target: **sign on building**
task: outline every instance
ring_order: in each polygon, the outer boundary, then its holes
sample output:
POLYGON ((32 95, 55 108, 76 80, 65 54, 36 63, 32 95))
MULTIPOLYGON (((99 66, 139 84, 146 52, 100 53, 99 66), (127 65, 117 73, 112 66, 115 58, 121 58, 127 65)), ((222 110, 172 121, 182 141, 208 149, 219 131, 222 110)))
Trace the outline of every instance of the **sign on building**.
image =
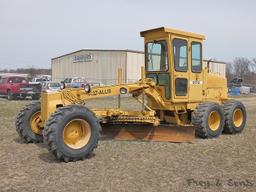
POLYGON ((73 63, 80 62, 90 62, 94 59, 93 58, 91 54, 83 54, 81 55, 74 55, 73 58, 73 63))

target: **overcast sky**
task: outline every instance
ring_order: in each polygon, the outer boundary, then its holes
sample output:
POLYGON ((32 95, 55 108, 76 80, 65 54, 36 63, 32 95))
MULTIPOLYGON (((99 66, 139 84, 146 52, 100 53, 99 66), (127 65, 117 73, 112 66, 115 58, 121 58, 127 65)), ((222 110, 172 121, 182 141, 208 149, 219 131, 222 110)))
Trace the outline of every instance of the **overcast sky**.
POLYGON ((51 58, 74 51, 81 49, 93 48, 100 49, 126 49, 143 50, 143 39, 139 36, 139 32, 143 30, 164 26, 206 35, 206 40, 204 44, 204 58, 214 58, 218 60, 230 62, 233 58, 242 56, 250 58, 256 57, 256 1, 252 0, 159 0, 89 0, 91 1, 82 0, 0 0, 0 70, 5 68, 32 67, 50 68, 51 62, 51 58))

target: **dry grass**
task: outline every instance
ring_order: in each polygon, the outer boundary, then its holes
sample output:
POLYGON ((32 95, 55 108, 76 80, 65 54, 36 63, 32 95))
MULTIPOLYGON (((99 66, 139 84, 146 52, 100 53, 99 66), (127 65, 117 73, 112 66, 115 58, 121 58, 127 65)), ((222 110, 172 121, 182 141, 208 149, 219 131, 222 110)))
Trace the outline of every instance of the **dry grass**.
MULTIPOLYGON (((95 151, 95 156, 86 160, 68 164, 57 162, 53 156, 47 150, 43 144, 23 144, 17 134, 14 127, 15 115, 28 101, 12 101, 0 100, 0 107, 0 191, 226 191, 256 191, 256 130, 255 126, 256 98, 238 98, 244 102, 247 108, 248 116, 248 120, 247 127, 242 134, 234 135, 223 135, 217 139, 206 140, 196 139, 195 144, 182 143, 182 144, 154 142, 137 142, 114 141, 110 140, 106 141, 100 141, 99 146, 95 151)), ((114 103, 110 100, 106 100, 103 102, 90 102, 90 107, 96 103, 100 106, 107 106, 114 103)), ((123 106, 130 108, 134 108, 139 106, 131 106, 129 100, 124 100, 123 106)))

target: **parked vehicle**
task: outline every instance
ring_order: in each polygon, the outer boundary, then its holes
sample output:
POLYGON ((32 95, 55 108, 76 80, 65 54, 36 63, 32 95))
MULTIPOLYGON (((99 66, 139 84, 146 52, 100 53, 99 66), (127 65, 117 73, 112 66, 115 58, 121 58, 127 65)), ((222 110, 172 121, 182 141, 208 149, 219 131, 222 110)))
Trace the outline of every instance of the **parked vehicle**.
POLYGON ((30 85, 26 78, 18 76, 8 76, 10 77, 5 77, 1 78, 0 76, 0 95, 8 96, 6 97, 10 100, 18 98, 24 98, 31 95, 32 99, 40 99, 41 85, 30 85))
POLYGON ((58 82, 54 82, 50 81, 48 82, 44 82, 42 86, 42 92, 55 92, 60 90, 61 88, 61 84, 58 82))
POLYGON ((41 78, 45 79, 47 81, 52 81, 52 76, 50 75, 41 75, 41 78))
POLYGON ((103 83, 99 82, 91 82, 88 84, 92 87, 94 87, 105 86, 103 83))
POLYGON ((31 81, 31 83, 41 83, 47 81, 47 79, 41 78, 33 78, 31 81))
POLYGON ((89 83, 83 78, 79 77, 75 77, 73 78, 67 78, 63 81, 61 82, 66 86, 64 87, 75 88, 83 87, 87 84, 89 83))
POLYGON ((34 85, 42 85, 44 81, 45 83, 47 80, 43 78, 33 78, 29 83, 29 84, 34 85))

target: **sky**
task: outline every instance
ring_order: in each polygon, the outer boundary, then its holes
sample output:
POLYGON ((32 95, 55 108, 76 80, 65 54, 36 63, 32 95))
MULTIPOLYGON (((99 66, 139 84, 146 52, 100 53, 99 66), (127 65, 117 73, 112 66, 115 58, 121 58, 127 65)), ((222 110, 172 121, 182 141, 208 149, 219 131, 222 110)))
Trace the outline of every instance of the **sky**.
POLYGON ((256 1, 252 0, 171 0, 57 0, 0 0, 0 70, 31 67, 47 68, 51 68, 51 58, 82 49, 122 49, 143 50, 143 38, 140 37, 139 32, 145 30, 164 26, 181 30, 202 34, 206 36, 203 54, 205 59, 213 58, 221 61, 230 62, 236 57, 246 57, 250 59, 256 56, 256 1))

